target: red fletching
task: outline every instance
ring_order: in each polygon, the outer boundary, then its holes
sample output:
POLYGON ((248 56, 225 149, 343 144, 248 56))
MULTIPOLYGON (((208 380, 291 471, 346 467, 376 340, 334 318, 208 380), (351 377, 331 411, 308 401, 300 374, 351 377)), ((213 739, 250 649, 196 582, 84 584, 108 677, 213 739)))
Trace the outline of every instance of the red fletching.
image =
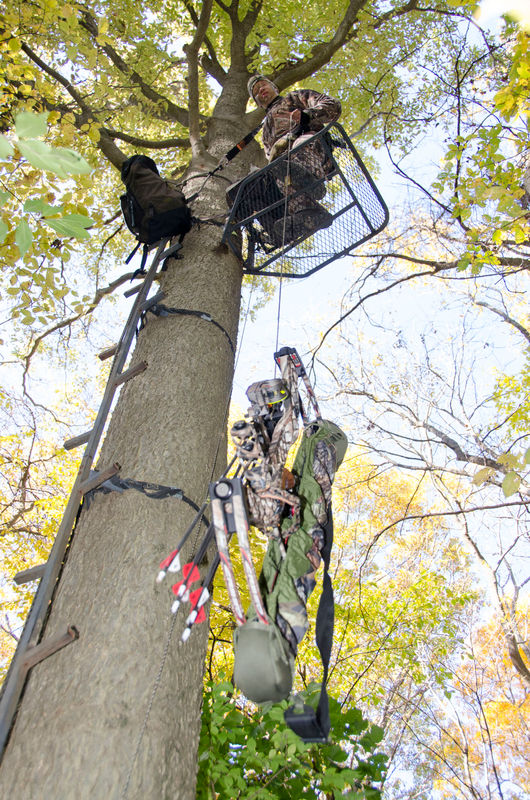
POLYGON ((186 589, 181 599, 185 600, 189 599, 185 596, 189 593, 189 587, 196 581, 200 579, 200 573, 198 567, 191 562, 189 562, 183 566, 182 570, 184 577, 184 579, 174 584, 172 587, 173 594, 178 596, 182 586, 186 589))
POLYGON ((169 566, 175 557, 178 553, 178 549, 176 549, 165 559, 160 563, 160 569, 162 570, 166 570, 169 566))
POLYGON ((184 577, 189 585, 199 579, 200 579, 200 573, 197 566, 192 563, 194 562, 189 562, 183 566, 182 572, 184 577))
MULTIPOLYGON (((191 591, 189 596, 191 607, 194 609, 198 601, 202 592, 202 588, 198 588, 192 592, 191 591)), ((194 622, 196 624, 203 622, 206 618, 205 612, 202 605, 198 612, 198 614, 194 622)))

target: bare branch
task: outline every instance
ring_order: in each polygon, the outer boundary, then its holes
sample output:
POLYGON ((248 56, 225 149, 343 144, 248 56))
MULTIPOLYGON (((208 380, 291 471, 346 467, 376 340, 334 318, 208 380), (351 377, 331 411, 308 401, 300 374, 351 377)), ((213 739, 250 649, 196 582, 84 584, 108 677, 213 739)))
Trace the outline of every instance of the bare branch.
POLYGON ((451 269, 455 267, 455 263, 448 264, 441 262, 420 261, 403 256, 402 257, 417 263, 432 264, 432 269, 419 272, 399 278, 386 286, 369 293, 360 298, 354 305, 354 306, 338 318, 323 334, 319 343, 313 352, 311 363, 312 367, 317 353, 330 333, 356 310, 363 305, 366 300, 384 293, 405 282, 430 275, 435 275, 445 270, 451 269))
POLYGON ((189 96, 188 123, 192 153, 196 158, 204 154, 204 146, 201 139, 200 130, 199 97, 198 53, 207 31, 211 15, 213 0, 204 0, 194 37, 191 43, 183 47, 186 55, 188 64, 188 90, 189 96))
POLYGON ((100 131, 107 135, 111 139, 117 139, 126 142, 135 146, 150 149, 165 149, 173 147, 180 148, 190 148, 190 142, 188 138, 179 137, 160 140, 154 140, 146 139, 121 132, 113 129, 101 128, 100 131))
POLYGON ((23 381, 24 383, 30 367, 30 363, 32 358, 35 354, 43 340, 52 334, 71 325, 80 319, 91 313, 105 296, 113 293, 117 288, 131 279, 134 273, 128 272, 116 279, 107 286, 97 289, 92 300, 82 312, 73 315, 62 320, 49 328, 35 338, 29 351, 25 357, 24 362, 24 373, 23 381))
POLYGON ((506 322, 520 332, 530 344, 530 331, 512 317, 507 314, 507 313, 496 308, 484 301, 474 300, 473 302, 477 305, 486 308, 497 315, 506 322))

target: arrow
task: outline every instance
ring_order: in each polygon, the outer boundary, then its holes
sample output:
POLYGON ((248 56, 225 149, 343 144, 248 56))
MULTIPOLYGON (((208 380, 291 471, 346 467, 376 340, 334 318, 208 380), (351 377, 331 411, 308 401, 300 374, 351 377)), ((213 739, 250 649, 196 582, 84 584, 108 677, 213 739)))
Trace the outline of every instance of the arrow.
POLYGON ((196 581, 200 579, 200 573, 197 565, 193 562, 189 562, 183 566, 183 573, 184 579, 174 584, 172 590, 176 597, 171 609, 172 613, 176 613, 182 601, 183 602, 187 602, 190 598, 189 587, 196 581))

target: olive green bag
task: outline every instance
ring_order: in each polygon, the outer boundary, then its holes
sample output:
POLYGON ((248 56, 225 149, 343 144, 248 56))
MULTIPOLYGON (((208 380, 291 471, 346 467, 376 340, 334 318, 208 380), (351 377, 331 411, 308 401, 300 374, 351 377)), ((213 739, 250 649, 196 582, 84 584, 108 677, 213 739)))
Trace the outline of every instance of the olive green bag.
POLYGON ((277 626, 273 623, 267 625, 256 619, 252 619, 236 629, 234 636, 234 682, 248 699, 258 704, 269 701, 278 702, 288 697, 291 691, 294 677, 294 658, 286 641, 277 626))

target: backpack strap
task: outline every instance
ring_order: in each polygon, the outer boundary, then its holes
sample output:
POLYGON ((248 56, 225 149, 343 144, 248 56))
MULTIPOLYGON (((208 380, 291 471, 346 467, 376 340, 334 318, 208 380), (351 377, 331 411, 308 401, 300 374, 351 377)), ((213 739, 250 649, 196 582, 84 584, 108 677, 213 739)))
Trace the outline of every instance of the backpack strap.
MULTIPOLYGON (((131 282, 132 281, 139 276, 146 275, 145 268, 149 251, 150 248, 148 244, 144 244, 143 247, 142 258, 140 266, 138 269, 136 269, 131 278, 131 282)), ((141 244, 140 241, 125 263, 128 263, 131 258, 137 251, 141 244)))
MULTIPOLYGON (((248 143, 253 140, 259 131, 263 127, 264 119, 258 126, 245 135, 242 140, 232 147, 223 157, 216 168, 206 174, 206 179, 201 186, 191 197, 187 198, 187 203, 190 204, 199 196, 206 182, 218 172, 222 170, 233 158, 235 158, 248 143)), ((200 220, 203 221, 209 222, 212 220, 200 220)), ((199 177, 197 174, 192 177, 199 177)))
MULTIPOLYGON (((315 638, 320 654, 323 666, 323 671, 319 701, 316 709, 302 702, 301 698, 295 698, 294 704, 285 712, 284 717, 289 727, 306 742, 326 742, 330 731, 329 700, 326 688, 334 633, 334 599, 333 586, 329 572, 334 533, 331 499, 326 508, 326 520, 322 527, 324 542, 320 552, 323 564, 323 586, 318 608, 315 627, 315 638)), ((333 426, 336 430, 332 433, 335 452, 335 461, 334 474, 338 469, 346 453, 347 441, 345 436, 337 426, 333 426)), ((329 426, 330 423, 322 423, 329 426)))
POLYGON ((140 247, 142 242, 138 242, 125 261, 125 264, 129 264, 132 259, 140 247))
POLYGON ((332 583, 329 573, 330 559, 333 540, 333 520, 330 506, 324 528, 325 543, 321 551, 324 569, 322 594, 319 603, 316 620, 315 631, 315 638, 320 654, 323 666, 323 671, 320 696, 316 710, 311 706, 297 699, 284 713, 285 722, 296 734, 306 742, 326 743, 328 739, 330 729, 329 700, 326 688, 332 647, 334 628, 334 596, 332 583))

